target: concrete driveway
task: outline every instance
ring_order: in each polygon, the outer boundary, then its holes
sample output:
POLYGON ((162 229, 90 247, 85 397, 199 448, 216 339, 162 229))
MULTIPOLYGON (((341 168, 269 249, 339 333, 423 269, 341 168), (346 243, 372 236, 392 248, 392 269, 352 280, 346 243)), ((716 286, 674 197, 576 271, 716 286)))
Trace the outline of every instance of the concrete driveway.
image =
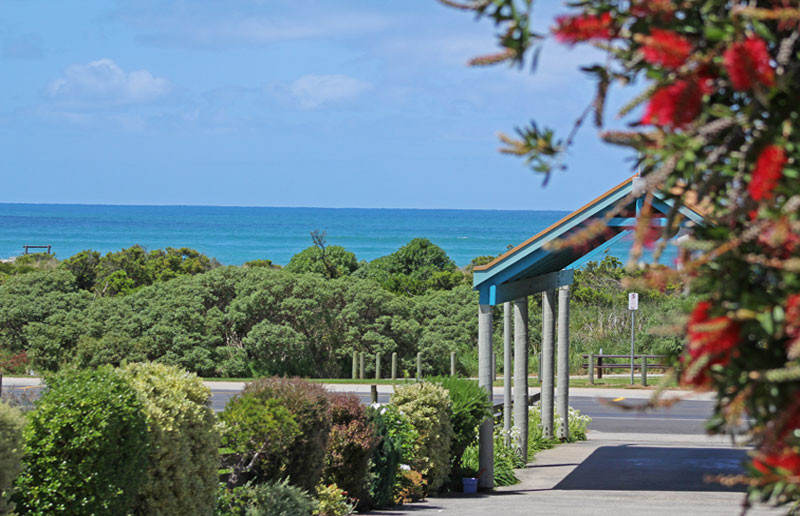
MULTIPOLYGON (((461 516, 477 516, 498 515, 504 516, 555 515, 584 516, 693 516, 697 515, 738 516, 742 511, 743 491, 703 481, 706 475, 735 474, 741 471, 740 463, 746 458, 746 450, 731 445, 729 440, 698 435, 669 435, 590 432, 588 441, 558 446, 538 454, 536 461, 517 473, 522 482, 514 486, 498 488, 495 493, 464 496, 433 497, 425 501, 406 505, 394 510, 374 511, 373 515, 409 515, 420 516, 449 514, 461 516)), ((754 507, 748 514, 753 516, 782 515, 787 511, 765 507, 754 507)))

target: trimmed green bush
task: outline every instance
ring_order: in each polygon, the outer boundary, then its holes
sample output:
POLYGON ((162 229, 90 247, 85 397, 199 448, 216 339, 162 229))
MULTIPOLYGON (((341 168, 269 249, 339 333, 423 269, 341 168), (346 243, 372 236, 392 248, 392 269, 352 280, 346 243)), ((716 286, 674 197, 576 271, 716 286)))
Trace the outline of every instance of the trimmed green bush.
POLYGON ((261 400, 275 399, 290 412, 298 427, 298 432, 286 451, 283 477, 289 477, 291 483, 310 492, 315 488, 321 477, 331 424, 328 394, 322 386, 298 378, 290 379, 273 377, 258 379, 248 384, 242 392, 242 396, 252 396, 261 400))
POLYGON ((22 454, 22 430, 24 426, 24 418, 19 410, 0 401, 0 515, 13 513, 14 505, 7 500, 11 494, 12 485, 20 471, 21 467, 20 461, 22 454))
POLYGON ((438 377, 430 380, 448 390, 451 402, 451 410, 450 415, 454 433, 450 448, 451 474, 454 480, 460 483, 463 476, 460 470, 461 459, 466 449, 476 438, 479 424, 492 415, 492 406, 486 390, 479 386, 477 381, 454 377, 438 377))
POLYGON ((232 464, 232 473, 228 483, 233 487, 249 481, 256 482, 282 478, 286 469, 290 447, 299 436, 299 427, 291 413, 279 400, 259 398, 251 394, 242 394, 231 399, 219 417, 223 427, 222 444, 233 451, 237 456, 236 462, 232 464))
POLYGON ((70 371, 48 378, 47 388, 29 416, 24 435, 23 471, 17 481, 18 491, 13 499, 20 513, 30 515, 123 515, 133 512, 137 495, 146 478, 147 459, 149 452, 147 426, 140 397, 130 384, 116 371, 108 366, 96 370, 70 371))
POLYGON ((422 382, 413 384, 398 386, 391 398, 391 403, 395 405, 399 411, 407 415, 419 434, 416 449, 416 456, 412 468, 422 473, 427 482, 429 493, 435 493, 440 489, 446 480, 450 471, 450 460, 449 453, 453 435, 453 428, 450 420, 451 402, 447 390, 440 386, 429 382, 422 382))
POLYGON ((348 493, 350 497, 357 500, 359 508, 369 507, 368 473, 370 459, 377 443, 373 428, 368 421, 366 411, 357 396, 350 394, 331 394, 330 402, 331 427, 323 472, 323 481, 328 484, 335 484, 348 493))
POLYGON ((314 499, 304 490, 289 484, 288 479, 275 482, 268 482, 261 484, 250 484, 230 490, 224 489, 221 485, 217 505, 216 516, 311 516, 316 506, 314 499))
POLYGON ((218 481, 219 460, 218 456, 219 438, 215 425, 215 417, 209 405, 210 391, 195 374, 190 374, 177 367, 154 363, 139 363, 125 366, 121 372, 143 399, 150 441, 150 452, 147 470, 147 479, 141 489, 136 502, 136 514, 147 516, 188 514, 200 516, 213 514, 215 503, 214 499, 218 481))
POLYGON ((316 490, 316 508, 313 512, 313 516, 351 516, 355 511, 355 506, 348 498, 345 492, 334 483, 329 485, 320 484, 316 490))

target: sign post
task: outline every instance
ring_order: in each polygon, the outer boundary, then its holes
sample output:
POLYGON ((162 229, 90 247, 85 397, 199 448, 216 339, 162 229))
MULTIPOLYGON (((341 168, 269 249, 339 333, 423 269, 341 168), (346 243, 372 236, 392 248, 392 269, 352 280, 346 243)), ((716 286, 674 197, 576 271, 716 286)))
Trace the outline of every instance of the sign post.
POLYGON ((628 307, 631 314, 631 350, 630 357, 631 369, 630 373, 631 377, 631 385, 634 385, 635 352, 634 336, 635 332, 635 313, 638 308, 638 293, 629 293, 629 305, 628 307))

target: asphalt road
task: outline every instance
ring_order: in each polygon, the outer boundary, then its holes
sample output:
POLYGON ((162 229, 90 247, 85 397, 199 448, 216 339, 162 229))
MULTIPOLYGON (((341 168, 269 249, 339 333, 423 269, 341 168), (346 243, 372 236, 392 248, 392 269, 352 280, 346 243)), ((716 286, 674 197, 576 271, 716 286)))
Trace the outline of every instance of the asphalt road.
MULTIPOLYGON (((688 434, 699 435, 705 433, 704 427, 705 421, 712 413, 713 401, 682 401, 668 408, 643 412, 622 410, 614 406, 614 401, 603 402, 594 397, 578 396, 570 396, 570 405, 593 418, 589 428, 600 432, 654 434, 688 434)), ((237 391, 212 388, 211 406, 217 412, 223 410, 226 403, 235 395, 237 391)), ((38 396, 41 387, 4 386, 3 391, 8 395, 30 400, 38 396)), ((365 403, 370 403, 369 393, 355 393, 365 403)), ((390 395, 381 393, 378 398, 379 403, 388 403, 390 395)), ((620 400, 627 404, 642 403, 642 400, 620 400)), ((494 395, 495 404, 503 403, 502 396, 494 395)))

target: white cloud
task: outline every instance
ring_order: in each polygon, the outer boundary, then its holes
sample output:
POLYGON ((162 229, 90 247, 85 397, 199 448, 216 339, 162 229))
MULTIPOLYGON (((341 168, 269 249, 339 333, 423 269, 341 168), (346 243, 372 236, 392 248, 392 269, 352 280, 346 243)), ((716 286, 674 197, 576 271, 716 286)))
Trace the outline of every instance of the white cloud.
POLYGON ((52 81, 45 90, 45 95, 56 102, 85 107, 104 107, 151 102, 166 95, 171 91, 171 84, 167 79, 155 77, 147 70, 125 71, 112 60, 106 58, 84 64, 75 64, 68 67, 62 76, 52 81))
POLYGON ((348 76, 339 74, 325 75, 317 75, 309 74, 300 77, 290 85, 289 92, 300 104, 303 109, 314 109, 324 106, 354 99, 372 88, 371 84, 348 76))

